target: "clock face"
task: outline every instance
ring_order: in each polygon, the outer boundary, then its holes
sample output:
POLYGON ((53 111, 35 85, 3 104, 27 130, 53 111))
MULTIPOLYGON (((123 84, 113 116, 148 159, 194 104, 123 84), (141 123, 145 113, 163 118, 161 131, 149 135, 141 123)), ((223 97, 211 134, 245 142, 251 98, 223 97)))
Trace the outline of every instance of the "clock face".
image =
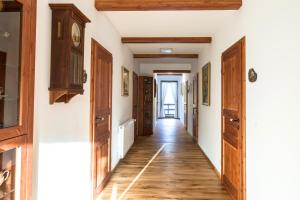
POLYGON ((72 40, 75 47, 78 47, 80 45, 81 37, 80 29, 77 23, 75 21, 72 26, 72 40))

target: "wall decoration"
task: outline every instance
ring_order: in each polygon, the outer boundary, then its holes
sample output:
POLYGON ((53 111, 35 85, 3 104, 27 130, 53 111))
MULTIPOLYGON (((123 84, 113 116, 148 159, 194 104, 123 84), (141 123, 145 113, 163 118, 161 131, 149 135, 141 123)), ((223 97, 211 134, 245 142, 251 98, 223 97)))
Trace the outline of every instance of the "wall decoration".
POLYGON ((122 67, 122 81, 121 79, 122 85, 122 90, 121 92, 122 96, 129 96, 129 77, 130 75, 129 70, 124 67, 122 67))
POLYGON ((208 106, 210 106, 210 100, 211 90, 210 86, 211 87, 210 83, 211 79, 211 63, 207 63, 202 69, 202 104, 208 106))
POLYGON ((258 76, 256 72, 252 67, 251 69, 249 69, 248 77, 250 82, 252 82, 252 83, 257 81, 258 76))
POLYGON ((59 103, 68 103, 73 98, 78 95, 83 95, 84 91, 83 84, 86 82, 87 78, 84 68, 84 43, 85 27, 90 21, 74 4, 49 4, 52 11, 52 16, 51 58, 51 69, 49 93, 49 98, 50 104, 59 103))

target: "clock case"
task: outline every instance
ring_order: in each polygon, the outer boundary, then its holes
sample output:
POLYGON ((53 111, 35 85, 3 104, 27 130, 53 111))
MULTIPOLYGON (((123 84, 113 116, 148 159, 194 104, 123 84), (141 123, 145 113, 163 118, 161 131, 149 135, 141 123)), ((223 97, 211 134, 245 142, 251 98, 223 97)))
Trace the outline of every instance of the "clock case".
POLYGON ((76 95, 84 93, 83 85, 86 80, 84 68, 84 47, 85 25, 90 21, 74 4, 48 4, 52 10, 52 27, 51 50, 51 69, 49 93, 50 93, 50 104, 58 103, 62 102, 67 103, 76 95), (80 44, 76 47, 72 38, 72 26, 76 22, 80 30, 80 44))

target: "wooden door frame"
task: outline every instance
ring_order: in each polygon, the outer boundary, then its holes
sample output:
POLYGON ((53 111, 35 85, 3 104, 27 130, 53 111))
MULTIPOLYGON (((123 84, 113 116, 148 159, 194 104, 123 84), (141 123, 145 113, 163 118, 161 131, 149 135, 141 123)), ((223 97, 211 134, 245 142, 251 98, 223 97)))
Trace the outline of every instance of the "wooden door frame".
POLYGON ((37 0, 15 0, 23 5, 23 11, 27 11, 25 15, 24 13, 22 17, 21 30, 22 30, 21 35, 22 37, 20 47, 21 51, 20 52, 20 109, 19 118, 20 116, 19 126, 11 128, 2 129, 1 133, 5 133, 5 137, 1 137, 0 147, 3 145, 2 151, 3 150, 10 146, 18 146, 22 147, 21 153, 22 159, 20 198, 26 200, 32 199, 32 178, 33 156, 33 139, 34 109, 34 96, 35 74, 35 64, 36 42, 36 22, 37 4, 37 0))
MULTIPOLYGON (((93 195, 93 199, 96 199, 95 188, 95 183, 96 177, 95 170, 95 158, 94 160, 95 154, 94 155, 95 150, 95 146, 93 145, 95 129, 95 80, 96 76, 95 69, 96 65, 95 60, 96 52, 97 52, 96 48, 99 47, 101 48, 112 56, 112 54, 107 50, 99 43, 94 39, 92 37, 91 48, 91 71, 90 100, 90 142, 92 146, 91 159, 91 175, 92 185, 93 195)), ((109 160, 109 172, 108 179, 110 179, 111 173, 111 166, 112 138, 112 132, 110 134, 110 139, 109 160)), ((110 90, 111 89, 112 91, 113 85, 113 78, 110 90)), ((112 123, 111 121, 110 127, 111 131, 112 131, 112 123)), ((112 67, 113 65, 113 56, 112 58, 112 67)), ((112 112, 111 114, 111 120, 112 118, 112 112)), ((113 67, 112 70, 113 72, 113 67)))
MULTIPOLYGON (((136 110, 137 113, 136 114, 135 124, 136 124, 134 137, 135 139, 137 138, 139 134, 138 133, 139 129, 138 131, 139 116, 138 118, 139 115, 138 114, 139 108, 138 110, 139 104, 138 106, 139 96, 139 87, 138 89, 139 83, 139 77, 137 73, 133 71, 132 82, 134 83, 134 78, 136 75, 137 79, 137 84, 136 82, 137 86, 136 85, 137 89, 137 93, 135 98, 133 95, 132 105, 133 106, 132 108, 132 115, 133 113, 134 105, 133 105, 134 103, 134 98, 138 99, 136 101, 137 105, 135 106, 137 107, 136 110)), ((134 84, 132 90, 133 89, 132 95, 133 93, 134 95, 134 84)))
POLYGON ((189 94, 188 96, 189 92, 189 88, 188 90, 189 84, 188 79, 185 83, 186 87, 185 93, 186 97, 186 127, 185 127, 188 132, 188 117, 189 111, 188 113, 189 105, 189 94))
POLYGON ((223 117, 223 94, 224 96, 223 87, 223 69, 224 65, 223 61, 224 53, 236 47, 237 43, 242 45, 242 53, 241 57, 242 63, 242 96, 241 94, 242 98, 241 106, 242 104, 241 113, 241 118, 240 122, 241 126, 242 142, 241 141, 242 146, 241 151, 241 164, 242 172, 241 177, 242 181, 242 199, 240 200, 246 200, 246 37, 243 37, 242 39, 237 42, 229 48, 223 52, 221 62, 222 69, 221 94, 221 182, 224 183, 224 176, 223 178, 224 170, 224 156, 223 147, 224 149, 223 140, 223 132, 222 130, 224 126, 223 117))
MULTIPOLYGON (((160 98, 162 97, 162 84, 165 83, 176 83, 177 89, 177 93, 176 91, 177 95, 176 104, 177 104, 176 108, 177 118, 173 118, 175 119, 179 119, 178 113, 179 111, 178 106, 179 108, 179 95, 178 91, 179 83, 178 81, 174 81, 170 80, 171 81, 165 80, 167 81, 160 81, 160 98)), ((162 105, 161 99, 160 99, 161 105, 159 106, 163 106, 162 105)), ((168 119, 166 118, 159 118, 162 119, 168 119)))

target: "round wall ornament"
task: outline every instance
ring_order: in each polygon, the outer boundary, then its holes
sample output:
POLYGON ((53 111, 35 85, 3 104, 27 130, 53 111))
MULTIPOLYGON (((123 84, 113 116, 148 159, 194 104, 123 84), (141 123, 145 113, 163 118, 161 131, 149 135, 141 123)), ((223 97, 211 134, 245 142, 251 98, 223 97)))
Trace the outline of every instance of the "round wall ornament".
POLYGON ((252 82, 252 83, 257 81, 258 76, 256 72, 252 67, 250 70, 249 68, 248 77, 249 81, 252 82))

